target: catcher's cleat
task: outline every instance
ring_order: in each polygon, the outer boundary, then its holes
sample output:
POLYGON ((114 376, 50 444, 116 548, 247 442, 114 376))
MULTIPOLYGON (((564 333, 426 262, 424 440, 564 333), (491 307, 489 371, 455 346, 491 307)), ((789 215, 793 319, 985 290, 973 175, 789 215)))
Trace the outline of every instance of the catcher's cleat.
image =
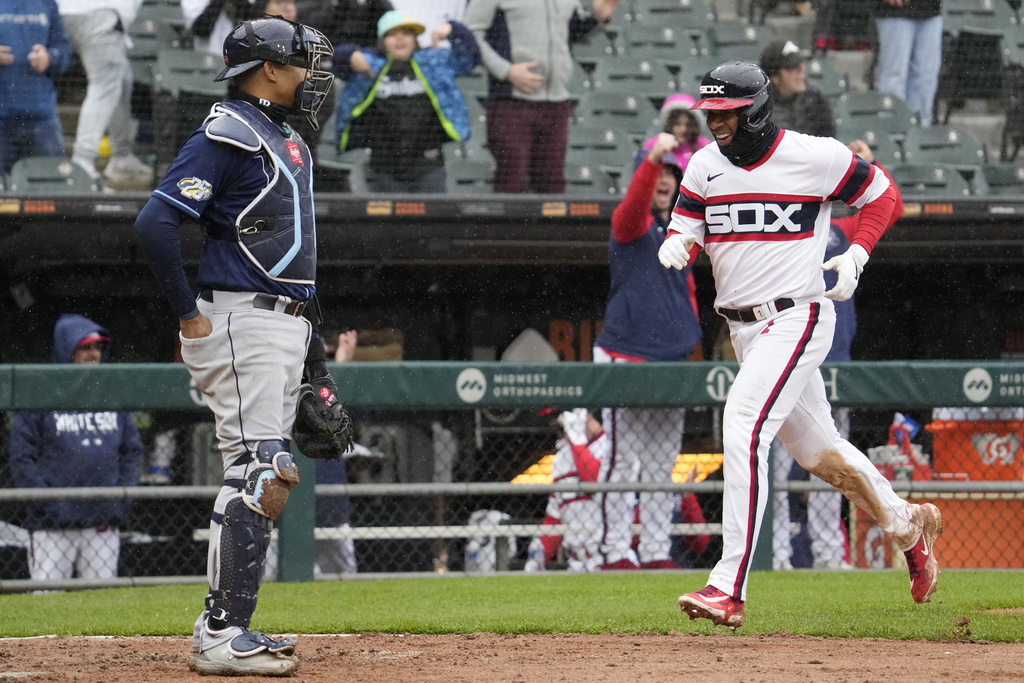
POLYGON ((935 505, 927 503, 913 506, 912 518, 922 527, 920 535, 913 547, 904 552, 906 559, 910 578, 912 598, 918 603, 926 603, 930 601, 930 597, 936 590, 939 571, 937 560, 933 551, 934 542, 943 531, 941 513, 935 505))
POLYGON ((710 585, 699 591, 681 596, 678 601, 681 609, 692 619, 703 618, 709 619, 714 625, 724 625, 735 629, 741 627, 744 621, 744 606, 743 602, 710 585))
POLYGON ((260 632, 236 626, 220 630, 211 629, 203 616, 197 623, 193 641, 193 654, 189 661, 189 669, 201 675, 237 676, 241 675, 285 677, 293 675, 298 663, 294 655, 296 640, 292 638, 274 639, 260 632))

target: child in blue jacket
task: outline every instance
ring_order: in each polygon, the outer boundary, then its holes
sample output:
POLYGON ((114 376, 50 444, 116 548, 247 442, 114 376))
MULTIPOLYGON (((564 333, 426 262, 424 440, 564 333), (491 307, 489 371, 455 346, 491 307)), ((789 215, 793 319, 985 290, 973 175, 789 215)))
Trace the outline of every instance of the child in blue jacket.
POLYGON ((348 80, 339 97, 337 115, 337 137, 340 151, 368 146, 371 150, 368 182, 374 192, 446 192, 446 177, 441 147, 445 142, 466 140, 470 134, 468 110, 454 79, 470 72, 480 60, 480 53, 472 32, 456 21, 436 28, 432 36, 434 45, 446 38, 451 41, 452 49, 418 48, 417 37, 426 29, 403 12, 393 10, 383 14, 378 23, 378 36, 384 54, 360 50, 356 45, 340 45, 336 51, 336 63, 343 65, 342 77, 348 80))

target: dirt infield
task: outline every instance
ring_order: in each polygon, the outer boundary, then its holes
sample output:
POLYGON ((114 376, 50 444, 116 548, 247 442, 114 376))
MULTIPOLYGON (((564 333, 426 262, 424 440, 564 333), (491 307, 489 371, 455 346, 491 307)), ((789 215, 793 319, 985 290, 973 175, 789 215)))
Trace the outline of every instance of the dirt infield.
MULTIPOLYGON (((942 642, 820 638, 784 634, 740 636, 720 632, 710 636, 675 632, 665 635, 649 634, 597 635, 384 635, 380 634, 301 636, 299 646, 300 665, 293 680, 322 683, 342 681, 401 683, 408 682, 471 683, 587 681, 618 682, 690 680, 731 682, 832 681, 1020 681, 1024 643, 942 642)), ((101 681, 114 683, 200 680, 187 669, 190 641, 182 637, 91 638, 47 637, 0 640, 0 681, 101 681)), ((266 680, 255 677, 239 677, 236 681, 266 680)))

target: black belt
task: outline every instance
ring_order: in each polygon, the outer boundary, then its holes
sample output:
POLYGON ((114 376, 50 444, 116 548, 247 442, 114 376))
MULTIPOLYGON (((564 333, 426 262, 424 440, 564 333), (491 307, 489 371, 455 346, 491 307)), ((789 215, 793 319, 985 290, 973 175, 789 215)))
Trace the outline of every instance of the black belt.
MULTIPOLYGON (((274 311, 279 300, 278 296, 267 294, 259 293, 254 296, 252 303, 253 308, 274 311)), ((302 315, 306 305, 306 301, 294 301, 285 305, 282 312, 287 315, 295 317, 302 315)), ((213 303, 213 293, 210 289, 205 289, 200 292, 199 297, 205 301, 213 303)))
MULTIPOLYGON (((768 315, 757 316, 756 309, 761 309, 765 304, 760 306, 744 309, 731 309, 721 308, 717 309, 718 313, 730 320, 738 322, 750 323, 769 317, 768 315)), ((793 307, 796 303, 790 298, 781 298, 771 302, 777 311, 785 310, 793 307)))

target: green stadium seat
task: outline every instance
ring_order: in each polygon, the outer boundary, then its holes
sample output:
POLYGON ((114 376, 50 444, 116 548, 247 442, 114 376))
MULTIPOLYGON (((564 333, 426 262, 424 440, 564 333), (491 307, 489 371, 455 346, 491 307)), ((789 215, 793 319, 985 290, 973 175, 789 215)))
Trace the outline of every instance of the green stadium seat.
POLYGON ((464 97, 471 95, 486 96, 488 92, 488 72, 482 65, 478 65, 468 74, 456 78, 455 82, 464 97))
POLYGON ((668 25, 697 30, 701 30, 715 24, 717 20, 714 10, 707 0, 633 0, 634 22, 651 26, 664 26, 668 25))
POLYGON ((905 163, 946 163, 961 168, 975 168, 987 161, 984 145, 972 134, 968 130, 952 126, 936 125, 924 128, 910 128, 903 142, 904 157, 905 163))
POLYGON ((956 35, 965 28, 994 30, 1019 30, 1019 23, 1016 15, 1005 0, 943 0, 942 5, 943 28, 944 32, 956 35))
POLYGON ((582 125, 595 125, 616 127, 621 132, 639 137, 653 124, 658 120, 659 112, 647 97, 631 93, 594 91, 586 95, 577 105, 575 123, 582 125))
POLYGON ((449 164, 446 160, 446 176, 447 190, 449 194, 489 194, 493 192, 494 172, 494 160, 486 159, 471 160, 467 159, 453 159, 449 164))
POLYGON ((705 43, 705 31, 684 28, 674 25, 654 25, 637 23, 625 27, 619 41, 627 54, 638 53, 676 60, 705 55, 708 49, 705 43))
POLYGON ((139 7, 134 24, 141 19, 151 19, 161 23, 175 27, 184 27, 184 16, 181 7, 180 0, 143 0, 139 7))
POLYGON ((986 164, 981 167, 981 175, 988 189, 989 194, 996 195, 1024 197, 1024 164, 986 164))
POLYGON ((837 127, 862 127, 887 132, 898 139, 902 138, 910 128, 917 126, 918 118, 903 99, 893 94, 874 91, 844 93, 836 99, 833 106, 837 127))
POLYGON ((182 48, 184 42, 179 32, 174 26, 167 22, 151 16, 142 15, 136 18, 128 32, 132 44, 128 51, 128 56, 132 67, 134 82, 152 85, 154 63, 160 50, 165 49, 182 48))
POLYGON ((964 107, 966 99, 994 99, 1000 97, 1003 89, 1004 67, 1004 43, 1008 42, 1007 31, 1002 28, 981 28, 964 26, 949 40, 943 54, 943 65, 937 99, 945 103, 945 111, 941 121, 948 124, 952 110, 964 107))
POLYGON ((631 158, 637 147, 632 137, 622 132, 613 126, 575 125, 570 128, 567 152, 567 158, 571 156, 578 160, 597 164, 606 169, 618 167, 631 158))
POLYGON ((603 198, 616 195, 618 191, 616 184, 609 174, 598 165, 593 163, 571 161, 567 158, 565 165, 565 178, 566 182, 565 195, 584 196, 598 198, 603 198))
POLYGON ((722 58, 714 56, 706 56, 685 61, 682 65, 681 71, 677 75, 677 91, 688 94, 696 98, 698 96, 700 83, 707 72, 722 64, 722 58))
POLYGON ((834 98, 848 91, 849 87, 848 80, 845 74, 841 73, 831 61, 820 56, 814 56, 806 61, 806 76, 808 81, 816 85, 827 97, 834 98))
POLYGON ((593 33, 584 41, 572 43, 570 47, 573 58, 589 70, 600 61, 607 58, 613 58, 619 54, 615 40, 620 30, 616 27, 607 25, 593 33))
POLYGON ((733 59, 758 63, 762 52, 771 41, 771 33, 767 28, 754 24, 716 24, 708 29, 708 36, 710 40, 710 54, 718 57, 722 62, 733 59))
POLYGON ((592 90, 599 92, 621 92, 647 96, 658 100, 662 100, 675 92, 676 82, 675 77, 664 64, 655 59, 646 58, 634 59, 627 54, 618 59, 599 62, 590 77, 592 90))
POLYGON ((172 161, 181 145, 202 122, 208 114, 212 105, 225 98, 227 91, 227 82, 215 82, 214 78, 223 68, 223 60, 216 55, 198 52, 188 49, 163 49, 158 52, 153 68, 153 119, 157 177, 161 177, 172 161))
POLYGON ((901 164, 887 169, 903 195, 914 196, 943 197, 952 200, 971 196, 972 192, 969 184, 954 166, 943 164, 901 164))
POLYGON ((903 154, 897 142, 885 131, 880 131, 869 128, 859 128, 855 126, 838 128, 836 138, 844 143, 848 144, 856 140, 861 140, 866 143, 877 161, 887 168, 903 162, 903 154))
POLYGON ((64 157, 46 157, 40 156, 20 159, 12 167, 8 177, 7 188, 8 193, 19 195, 59 195, 96 193, 100 190, 98 183, 81 167, 64 157))

